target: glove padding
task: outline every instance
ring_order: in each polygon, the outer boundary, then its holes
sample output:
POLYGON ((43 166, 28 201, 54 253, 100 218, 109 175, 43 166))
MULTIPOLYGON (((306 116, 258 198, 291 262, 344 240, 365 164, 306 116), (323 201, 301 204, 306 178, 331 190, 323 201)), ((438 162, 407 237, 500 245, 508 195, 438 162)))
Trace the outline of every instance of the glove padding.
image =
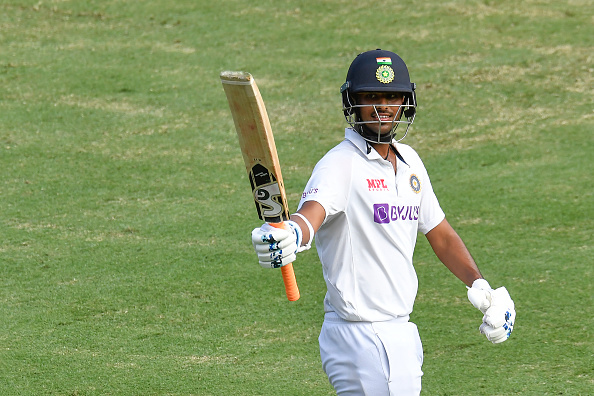
POLYGON ((473 283, 472 288, 468 288, 468 297, 471 303, 484 314, 483 318, 483 322, 479 328, 480 332, 485 335, 488 340, 495 344, 503 342, 511 335, 515 321, 516 314, 514 303, 505 287, 501 287, 495 290, 493 290, 485 279, 478 279, 473 283))
POLYGON ((263 224, 260 228, 257 228, 252 231, 252 242, 258 257, 260 265, 265 268, 279 268, 295 261, 297 252, 302 240, 302 233, 298 224, 292 221, 283 222, 287 228, 285 229, 274 227, 267 223, 263 224))

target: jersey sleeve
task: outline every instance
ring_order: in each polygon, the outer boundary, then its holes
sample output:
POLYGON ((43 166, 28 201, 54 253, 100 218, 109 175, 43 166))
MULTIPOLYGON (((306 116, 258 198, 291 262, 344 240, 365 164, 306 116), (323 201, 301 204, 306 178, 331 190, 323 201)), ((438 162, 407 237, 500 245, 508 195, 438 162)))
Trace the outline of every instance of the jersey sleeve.
POLYGON ((428 174, 426 168, 422 164, 422 186, 420 208, 418 228, 421 233, 426 234, 442 222, 445 218, 445 214, 442 209, 435 194, 428 174))
POLYGON ((325 220, 345 211, 348 201, 352 175, 349 157, 336 152, 330 151, 326 156, 321 159, 315 167, 302 195, 301 199, 299 203, 299 209, 306 201, 316 201, 325 209, 325 220))

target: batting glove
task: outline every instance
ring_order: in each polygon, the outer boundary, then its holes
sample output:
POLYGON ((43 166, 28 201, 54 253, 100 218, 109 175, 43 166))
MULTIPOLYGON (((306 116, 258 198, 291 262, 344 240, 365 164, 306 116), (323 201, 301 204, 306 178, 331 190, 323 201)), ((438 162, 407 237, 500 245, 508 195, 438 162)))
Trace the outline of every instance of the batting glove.
POLYGON ((260 228, 257 228, 252 231, 252 242, 258 257, 260 265, 265 268, 279 268, 295 261, 297 252, 302 240, 302 232, 298 224, 292 221, 284 222, 286 229, 274 227, 267 223, 263 224, 260 228))
POLYGON ((501 287, 495 290, 492 289, 486 280, 478 278, 468 290, 468 297, 471 303, 484 314, 482 323, 479 329, 481 333, 485 335, 488 340, 495 344, 503 342, 510 336, 513 330, 516 315, 514 303, 505 287, 501 287))

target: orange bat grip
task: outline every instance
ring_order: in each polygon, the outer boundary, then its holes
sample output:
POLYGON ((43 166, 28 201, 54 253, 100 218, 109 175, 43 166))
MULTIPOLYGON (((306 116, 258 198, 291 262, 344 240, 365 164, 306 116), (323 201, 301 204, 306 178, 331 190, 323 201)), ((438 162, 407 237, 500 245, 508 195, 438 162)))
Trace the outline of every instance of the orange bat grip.
MULTIPOLYGON (((281 268, 282 275, 285 286, 286 294, 289 301, 297 301, 300 297, 300 293, 297 285, 292 263, 289 263, 281 268)), ((287 229, 287 226, 283 223, 270 223, 270 225, 274 227, 279 228, 287 229)))

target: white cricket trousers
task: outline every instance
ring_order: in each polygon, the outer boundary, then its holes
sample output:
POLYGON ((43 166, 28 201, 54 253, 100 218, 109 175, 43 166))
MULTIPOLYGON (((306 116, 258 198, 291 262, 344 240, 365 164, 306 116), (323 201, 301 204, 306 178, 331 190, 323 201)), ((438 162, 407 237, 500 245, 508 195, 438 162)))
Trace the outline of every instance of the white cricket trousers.
POLYGON ((421 385, 423 355, 422 346, 417 327, 405 317, 383 322, 351 322, 343 320, 335 312, 328 312, 325 317, 319 338, 322 366, 337 394, 341 396, 349 395, 356 396, 399 396, 420 395, 421 385))

